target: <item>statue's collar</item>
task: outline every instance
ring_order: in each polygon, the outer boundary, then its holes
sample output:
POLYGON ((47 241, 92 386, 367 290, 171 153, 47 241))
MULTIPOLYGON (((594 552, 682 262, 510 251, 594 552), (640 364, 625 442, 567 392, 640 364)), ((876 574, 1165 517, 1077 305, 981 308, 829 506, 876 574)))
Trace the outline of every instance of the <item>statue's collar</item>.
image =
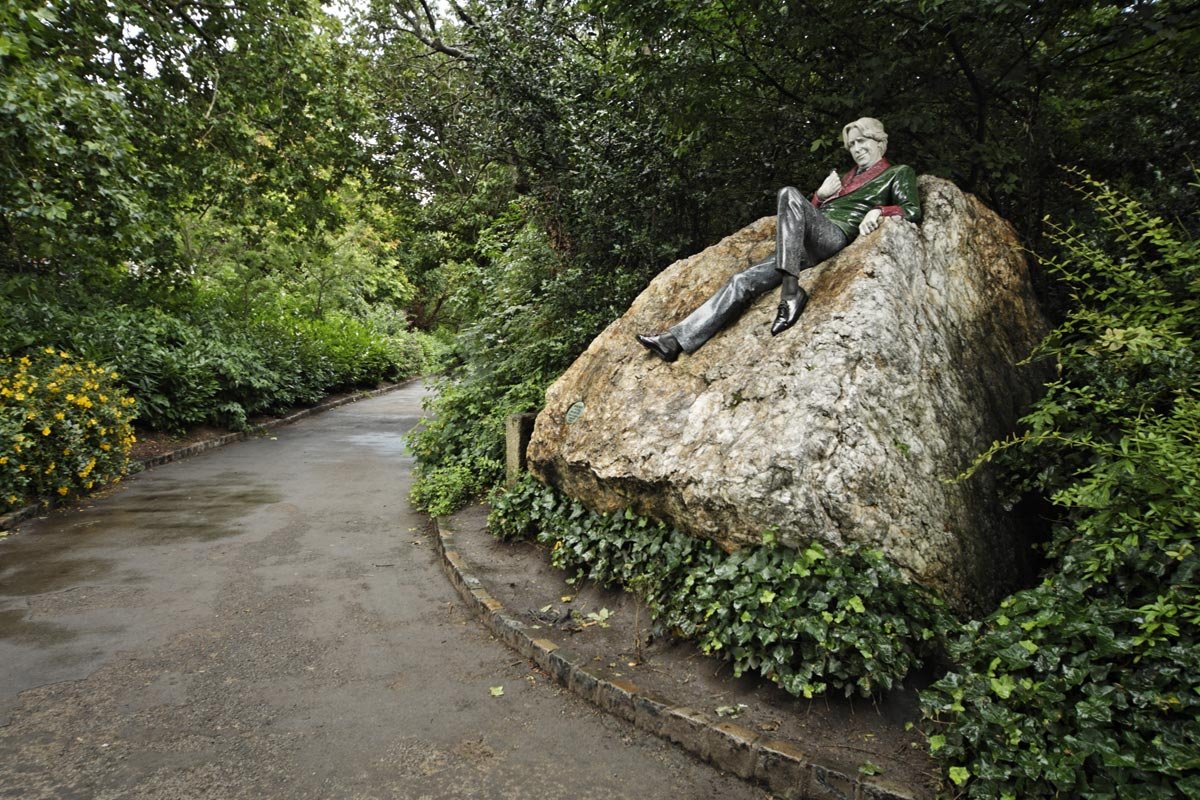
POLYGON ((840 195, 844 195, 859 188, 880 175, 892 165, 885 158, 881 158, 861 172, 857 167, 848 172, 842 181, 843 185, 840 195))

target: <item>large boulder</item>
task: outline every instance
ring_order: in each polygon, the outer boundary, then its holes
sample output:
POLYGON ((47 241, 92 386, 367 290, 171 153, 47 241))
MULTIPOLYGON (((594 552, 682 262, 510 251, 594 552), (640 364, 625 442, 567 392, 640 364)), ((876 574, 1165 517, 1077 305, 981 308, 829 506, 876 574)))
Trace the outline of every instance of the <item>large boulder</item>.
POLYGON ((857 541, 883 550, 914 580, 933 589, 958 609, 979 609, 1011 587, 1019 572, 1022 532, 987 470, 964 482, 951 480, 994 440, 1009 434, 1022 410, 1038 395, 1045 375, 1037 368, 1017 365, 1046 331, 1031 290, 1025 258, 1011 227, 974 198, 945 180, 924 176, 919 180, 925 217, 921 226, 893 219, 801 278, 812 299, 796 327, 773 339, 769 331, 778 297, 772 291, 694 354, 668 365, 637 344, 634 333, 661 331, 686 315, 734 273, 771 253, 775 218, 763 218, 702 252, 669 266, 549 389, 527 453, 532 472, 600 512, 629 507, 731 548, 758 542, 769 528, 783 543, 796 544, 815 538, 836 546, 857 541))

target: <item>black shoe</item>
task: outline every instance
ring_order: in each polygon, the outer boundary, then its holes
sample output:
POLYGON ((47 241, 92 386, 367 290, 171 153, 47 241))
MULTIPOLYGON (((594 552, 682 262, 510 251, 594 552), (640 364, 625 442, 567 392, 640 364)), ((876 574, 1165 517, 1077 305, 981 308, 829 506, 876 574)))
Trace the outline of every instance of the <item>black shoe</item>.
POLYGON ((656 335, 647 335, 637 334, 636 338, 639 343, 668 363, 676 361, 682 350, 678 342, 669 332, 656 335))
POLYGON ((771 327, 771 332, 773 336, 780 334, 794 325, 799 318, 808 300, 807 292, 799 288, 794 296, 782 298, 778 308, 777 315, 771 327))

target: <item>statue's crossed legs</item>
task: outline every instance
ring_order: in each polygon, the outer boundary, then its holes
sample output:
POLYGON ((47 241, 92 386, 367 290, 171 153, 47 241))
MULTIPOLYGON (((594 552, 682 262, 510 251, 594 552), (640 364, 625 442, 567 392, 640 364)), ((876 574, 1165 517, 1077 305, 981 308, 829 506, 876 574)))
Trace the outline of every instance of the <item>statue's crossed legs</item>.
POLYGON ((786 187, 778 192, 778 210, 775 253, 766 259, 733 276, 715 293, 683 320, 664 333, 653 335, 637 335, 638 341, 664 360, 674 361, 681 352, 693 353, 762 294, 782 285, 780 306, 771 330, 775 336, 795 324, 807 301, 807 294, 798 285, 799 272, 823 261, 847 246, 848 239, 844 232, 826 218, 795 187, 786 187))

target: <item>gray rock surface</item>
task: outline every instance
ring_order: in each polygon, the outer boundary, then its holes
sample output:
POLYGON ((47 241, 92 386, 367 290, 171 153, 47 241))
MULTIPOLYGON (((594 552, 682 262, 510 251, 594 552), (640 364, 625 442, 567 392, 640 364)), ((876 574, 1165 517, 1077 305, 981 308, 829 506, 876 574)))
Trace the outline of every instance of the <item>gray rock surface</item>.
POLYGON ((600 511, 629 507, 731 548, 760 541, 763 530, 774 529, 784 543, 796 544, 816 538, 834 545, 859 542, 883 549, 914 580, 930 587, 959 609, 977 608, 995 599, 1018 575, 1020 524, 1001 504, 992 477, 986 470, 968 481, 948 482, 994 440, 1009 433, 1022 410, 1038 395, 1044 373, 1016 365, 1045 333, 1021 249, 1011 227, 973 197, 946 181, 924 175, 920 182, 926 220, 919 226, 893 219, 801 278, 812 299, 796 327, 773 339, 768 332, 778 296, 769 293, 697 352, 670 365, 645 352, 633 334, 663 330, 687 314, 733 273, 772 252, 775 218, 763 218, 702 252, 667 267, 549 390, 527 454, 533 473, 600 511))

